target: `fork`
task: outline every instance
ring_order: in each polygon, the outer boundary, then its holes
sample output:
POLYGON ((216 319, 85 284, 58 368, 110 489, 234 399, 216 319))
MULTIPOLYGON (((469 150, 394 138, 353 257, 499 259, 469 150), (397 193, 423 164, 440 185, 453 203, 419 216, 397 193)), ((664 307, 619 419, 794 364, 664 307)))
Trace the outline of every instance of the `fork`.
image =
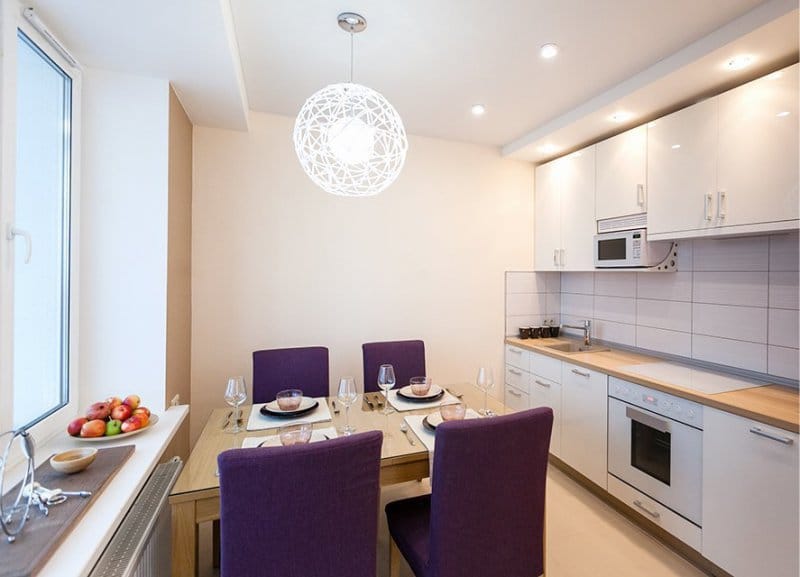
POLYGON ((368 406, 369 406, 371 411, 375 409, 375 405, 374 405, 372 400, 365 394, 364 397, 364 399, 368 406))
POLYGON ((459 399, 463 398, 463 394, 460 394, 448 388, 444 389, 447 390, 450 394, 459 399))

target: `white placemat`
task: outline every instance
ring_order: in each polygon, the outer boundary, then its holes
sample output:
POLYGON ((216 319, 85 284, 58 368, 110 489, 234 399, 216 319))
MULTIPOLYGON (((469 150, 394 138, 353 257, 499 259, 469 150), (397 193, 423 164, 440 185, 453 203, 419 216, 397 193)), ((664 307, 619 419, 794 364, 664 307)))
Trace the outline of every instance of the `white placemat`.
MULTIPOLYGON (((262 443, 264 444, 260 446, 282 446, 278 435, 269 435, 271 436, 259 437, 249 437, 244 439, 241 448, 249 448, 256 447, 262 443)), ((315 429, 313 432, 310 442, 317 442, 335 438, 339 435, 334 427, 325 427, 327 428, 315 429)))
POLYGON ((416 410, 422 410, 436 408, 443 404, 453 404, 461 401, 446 391, 444 395, 440 398, 429 402, 415 401, 409 401, 398 395, 397 390, 390 390, 388 399, 393 408, 400 412, 416 410))
POLYGON ((319 403, 318 407, 310 412, 295 418, 286 418, 269 416, 261 414, 260 410, 265 404, 254 404, 251 410, 246 429, 249 431, 254 431, 281 427, 281 426, 303 422, 313 423, 327 421, 331 421, 331 416, 327 401, 325 397, 315 398, 319 403))
MULTIPOLYGON (((435 443, 435 433, 424 426, 423 421, 426 415, 408 415, 403 418, 411 429, 431 453, 434 451, 435 443)), ((465 416, 465 418, 469 419, 482 418, 477 412, 472 409, 467 409, 465 416)))

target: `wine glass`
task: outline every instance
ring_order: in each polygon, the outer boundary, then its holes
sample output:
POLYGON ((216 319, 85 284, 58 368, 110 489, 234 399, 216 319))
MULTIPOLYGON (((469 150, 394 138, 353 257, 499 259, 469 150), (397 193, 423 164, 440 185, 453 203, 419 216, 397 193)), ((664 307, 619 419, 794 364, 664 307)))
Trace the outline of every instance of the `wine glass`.
POLYGON ((488 391, 494 387, 493 371, 491 367, 480 367, 477 376, 476 383, 479 388, 484 391, 484 408, 479 412, 485 416, 494 416, 495 412, 488 408, 488 391))
POLYGON ((345 426, 341 428, 341 432, 345 435, 351 435, 356 429, 349 424, 349 411, 350 407, 356 400, 358 396, 355 384, 354 378, 348 376, 340 379, 337 396, 338 400, 345 406, 345 415, 346 421, 345 426))
POLYGON ((234 413, 233 424, 230 430, 231 433, 236 434, 244 430, 239 426, 240 416, 240 411, 239 406, 247 399, 247 394, 245 382, 242 376, 229 378, 225 393, 225 400, 229 405, 234 407, 234 413))
POLYGON ((396 379, 394 370, 392 364, 384 364, 379 367, 377 384, 382 391, 386 399, 382 413, 385 416, 395 411, 389 407, 388 396, 389 391, 396 385, 396 379))

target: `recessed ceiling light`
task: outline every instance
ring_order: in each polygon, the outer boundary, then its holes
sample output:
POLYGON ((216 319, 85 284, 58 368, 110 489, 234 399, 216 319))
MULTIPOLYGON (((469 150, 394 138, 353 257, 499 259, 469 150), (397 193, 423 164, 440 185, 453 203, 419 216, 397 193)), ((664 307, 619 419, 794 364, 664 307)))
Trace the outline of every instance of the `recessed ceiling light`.
POLYGON ((560 149, 557 146, 551 143, 547 143, 547 144, 541 146, 537 149, 542 153, 547 154, 551 154, 556 152, 560 149))
POLYGON ((725 63, 725 68, 732 71, 740 70, 748 66, 753 63, 754 59, 752 55, 745 54, 743 55, 738 55, 732 58, 725 63))
POLYGON ((785 117, 790 115, 790 112, 788 111, 781 111, 776 114, 777 117, 785 117))
POLYGON ((541 46, 540 50, 540 54, 541 58, 546 59, 551 59, 555 57, 559 52, 559 48, 556 44, 552 43, 548 43, 541 46))
POLYGON ((673 149, 677 149, 681 148, 681 145, 679 144, 674 144, 670 147, 673 149))
POLYGON ((630 120, 633 116, 633 114, 627 111, 620 110, 612 114, 610 118, 613 122, 621 123, 630 120))
POLYGON ((485 106, 481 104, 474 104, 471 108, 471 113, 475 116, 481 116, 485 114, 486 110, 485 106))

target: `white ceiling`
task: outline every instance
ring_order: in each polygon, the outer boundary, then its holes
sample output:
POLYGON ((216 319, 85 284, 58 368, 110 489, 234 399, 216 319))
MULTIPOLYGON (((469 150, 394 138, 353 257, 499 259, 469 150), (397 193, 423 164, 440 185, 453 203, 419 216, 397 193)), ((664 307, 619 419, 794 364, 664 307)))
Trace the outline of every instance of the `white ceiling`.
MULTIPOLYGON (((57 34, 84 65, 170 79, 194 124, 246 130, 248 110, 294 116, 308 96, 327 84, 347 80, 350 38, 335 23, 339 11, 357 11, 368 19, 368 29, 355 37, 355 80, 382 92, 398 109, 410 133, 501 146, 506 153, 531 160, 542 160, 534 151, 544 137, 561 131, 565 148, 599 135, 598 114, 622 97, 636 94, 687 64, 674 54, 727 26, 728 36, 752 33, 755 12, 782 14, 795 9, 794 30, 785 26, 766 36, 782 38, 779 49, 797 54, 796 0, 543 0, 352 0, 137 0, 30 0, 46 24, 57 34), (548 42, 558 43, 562 51, 554 61, 539 59, 539 46, 548 42), (487 113, 481 118, 472 117, 468 108, 477 101, 486 105, 487 113), (661 75, 651 73, 661 65, 661 75)), ((637 101, 664 109, 663 93, 676 102, 708 89, 708 78, 697 72, 677 82, 678 89, 650 91, 637 101)), ((692 54, 699 59, 722 46, 705 41, 705 52, 692 54)))

